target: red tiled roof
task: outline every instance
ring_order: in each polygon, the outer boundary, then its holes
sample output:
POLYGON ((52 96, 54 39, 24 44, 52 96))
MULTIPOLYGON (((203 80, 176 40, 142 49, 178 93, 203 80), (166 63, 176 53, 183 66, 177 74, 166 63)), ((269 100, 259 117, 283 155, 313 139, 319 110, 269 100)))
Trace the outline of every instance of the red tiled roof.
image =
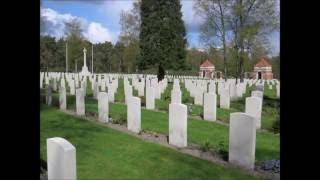
POLYGON ((259 63, 255 64, 255 67, 271 67, 271 65, 265 58, 261 58, 258 62, 259 63))
POLYGON ((213 63, 212 64, 209 60, 205 60, 200 66, 201 67, 210 67, 214 66, 213 63))

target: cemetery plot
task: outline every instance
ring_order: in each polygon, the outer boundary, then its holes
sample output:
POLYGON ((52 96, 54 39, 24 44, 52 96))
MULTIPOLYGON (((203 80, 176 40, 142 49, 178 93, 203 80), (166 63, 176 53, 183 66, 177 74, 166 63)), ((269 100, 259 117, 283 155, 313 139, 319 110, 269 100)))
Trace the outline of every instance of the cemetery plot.
MULTIPOLYGON (((266 116, 271 126, 273 121, 277 118, 279 102, 275 88, 265 88, 260 84, 248 82, 233 84, 235 80, 229 79, 223 85, 220 81, 216 87, 215 82, 202 80, 174 79, 166 78, 159 82, 155 76, 145 76, 146 80, 139 80, 138 75, 95 75, 85 79, 81 75, 71 74, 66 74, 66 94, 63 90, 63 80, 59 80, 59 73, 50 73, 48 78, 44 78, 46 89, 41 89, 41 105, 47 104, 63 110, 66 104, 67 112, 74 115, 90 117, 103 123, 114 124, 121 128, 134 133, 140 137, 147 135, 163 138, 163 143, 187 150, 194 147, 203 152, 208 152, 212 156, 230 164, 238 165, 248 169, 260 168, 265 161, 273 159, 279 159, 280 153, 279 135, 272 132, 265 131, 266 127, 264 121, 266 116), (252 141, 250 146, 253 150, 246 148, 238 148, 237 141, 231 141, 236 137, 241 137, 242 130, 238 131, 237 126, 248 126, 239 124, 228 125, 231 113, 237 114, 233 112, 242 113, 251 123, 251 127, 256 127, 252 132, 255 136, 244 136, 243 142, 252 141), (219 100, 225 94, 230 97, 226 101, 231 104, 226 109, 218 106, 219 100), (270 92, 266 94, 261 93, 263 89, 270 92), (61 84, 61 87, 54 88, 55 84, 61 84), (250 158, 242 158, 243 153, 250 158), (262 127, 263 131, 260 130, 260 118, 262 127)), ((192 154, 191 155, 202 159, 206 158, 192 154)))
POLYGON ((232 179, 235 177, 238 179, 260 179, 257 177, 248 175, 235 168, 228 168, 213 164, 207 161, 183 154, 156 144, 145 142, 134 137, 117 131, 112 129, 103 127, 91 122, 86 121, 76 117, 60 112, 53 108, 42 105, 40 114, 41 124, 41 132, 40 145, 41 159, 47 160, 46 138, 55 137, 63 137, 73 144, 76 149, 77 175, 77 179, 112 179, 116 177, 116 179, 163 179, 164 177, 170 179, 210 179, 214 178, 223 179, 232 179))
MULTIPOLYGON (((228 150, 228 126, 210 122, 196 120, 196 119, 192 117, 188 117, 188 142, 197 144, 202 145, 208 141, 210 148, 217 149, 223 154, 227 154, 228 150)), ((258 164, 265 160, 274 159, 279 159, 280 153, 280 143, 279 136, 272 133, 262 132, 258 132, 257 136, 256 159, 258 164)), ((160 112, 149 110, 142 108, 141 111, 141 124, 142 130, 146 130, 164 134, 169 135, 168 128, 169 126, 168 121, 169 115, 164 112, 160 112)), ((109 104, 109 108, 110 118, 116 123, 125 124, 127 119, 127 107, 124 103, 124 97, 123 99, 123 103, 109 104)), ((86 110, 87 114, 92 114, 98 115, 98 104, 97 100, 93 98, 89 87, 85 102, 86 110)), ((217 108, 217 117, 219 120, 219 115, 223 114, 225 118, 229 118, 229 113, 237 110, 235 109, 234 111, 230 110, 224 110, 220 108, 217 108)), ((68 109, 75 111, 75 98, 68 96, 68 109)), ((121 91, 122 86, 121 80, 119 80, 119 86, 118 91, 122 92, 121 91)), ((199 111, 202 112, 202 106, 199 111)))

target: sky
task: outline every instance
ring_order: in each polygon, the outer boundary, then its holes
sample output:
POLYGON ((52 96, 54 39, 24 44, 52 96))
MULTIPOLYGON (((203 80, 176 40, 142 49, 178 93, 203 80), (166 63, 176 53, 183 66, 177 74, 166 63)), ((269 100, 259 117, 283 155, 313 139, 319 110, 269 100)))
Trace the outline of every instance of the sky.
MULTIPOLYGON (((57 38, 64 36, 64 22, 67 22, 76 19, 80 21, 83 31, 83 36, 93 43, 96 43, 108 41, 115 43, 120 33, 120 26, 119 22, 120 18, 120 13, 122 10, 127 11, 133 8, 132 4, 133 0, 90 0, 92 1, 84 0, 41 0, 41 16, 45 22, 46 26, 46 33, 57 38)), ((190 0, 181 0, 183 17, 186 26, 189 48, 194 47, 202 50, 203 46, 199 38, 200 36, 200 32, 199 28, 202 20, 199 16, 197 16, 192 8, 194 1, 190 0)), ((280 49, 280 37, 279 32, 270 34, 269 39, 272 49, 272 54, 275 55, 279 53, 280 49)))

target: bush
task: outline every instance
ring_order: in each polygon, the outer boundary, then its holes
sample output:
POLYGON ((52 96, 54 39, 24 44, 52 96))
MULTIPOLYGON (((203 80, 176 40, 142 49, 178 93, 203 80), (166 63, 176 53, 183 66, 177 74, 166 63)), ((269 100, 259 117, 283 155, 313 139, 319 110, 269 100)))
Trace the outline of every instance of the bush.
POLYGON ((210 150, 210 141, 209 143, 208 138, 200 147, 200 149, 204 152, 206 152, 210 150))
POLYGON ((51 102, 53 107, 59 108, 60 107, 60 103, 58 98, 56 98, 52 97, 52 102, 51 102))
POLYGON ((183 95, 182 96, 182 103, 193 103, 193 98, 189 96, 183 95))
POLYGON ((201 111, 200 116, 203 120, 204 116, 202 112, 201 111))
POLYGON ((272 127, 272 131, 275 133, 280 133, 280 119, 278 118, 273 122, 272 127))
POLYGON ((216 148, 216 152, 221 156, 223 160, 228 161, 228 151, 226 145, 225 147, 225 143, 222 142, 224 141, 220 141, 217 147, 216 148))
POLYGON ((272 124, 271 130, 276 134, 276 133, 280 133, 280 119, 279 112, 276 108, 275 110, 270 111, 271 115, 276 118, 273 119, 275 119, 272 124))

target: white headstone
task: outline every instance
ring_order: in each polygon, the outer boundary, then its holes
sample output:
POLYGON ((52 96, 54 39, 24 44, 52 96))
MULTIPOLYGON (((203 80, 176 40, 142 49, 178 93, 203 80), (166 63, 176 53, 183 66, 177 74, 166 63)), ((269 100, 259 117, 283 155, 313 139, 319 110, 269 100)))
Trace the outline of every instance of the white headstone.
POLYGON ((209 85, 208 92, 215 93, 216 93, 216 90, 215 83, 211 82, 209 85))
POLYGON ((204 96, 203 114, 204 121, 205 120, 212 121, 216 121, 217 102, 217 95, 214 93, 205 93, 204 96))
POLYGON ((133 131, 131 132, 139 133, 141 129, 141 102, 140 98, 132 96, 128 98, 127 118, 127 126, 128 130, 133 131))
POLYGON ((60 109, 65 110, 66 110, 66 104, 67 106, 66 99, 66 89, 64 87, 60 86, 59 91, 59 99, 60 109))
POLYGON ((108 122, 109 107, 108 98, 108 94, 105 92, 99 92, 98 95, 98 107, 99 117, 99 121, 104 122, 104 123, 108 122))
POLYGON ((203 91, 199 89, 195 91, 194 104, 197 105, 203 105, 203 91))
POLYGON ((46 104, 49 106, 51 106, 52 100, 52 86, 51 85, 47 85, 46 90, 46 104))
POLYGON ((114 92, 110 89, 108 89, 108 98, 109 102, 114 102, 114 92))
POLYGON ((139 84, 138 82, 138 96, 144 96, 144 84, 140 82, 139 84))
POLYGON ((56 78, 53 78, 53 91, 57 91, 57 83, 56 78))
POLYGON ((155 101, 154 92, 154 88, 152 87, 147 87, 146 90, 146 109, 155 109, 155 101))
POLYGON ((220 100, 220 108, 229 109, 230 107, 230 100, 229 91, 228 89, 224 89, 224 87, 221 91, 220 100))
POLYGON ((229 162, 235 165, 248 169, 254 169, 255 157, 256 132, 256 123, 255 119, 251 116, 245 113, 230 113, 229 140, 229 162))
POLYGON ((93 96, 95 100, 96 98, 97 100, 97 98, 99 91, 99 87, 97 82, 94 82, 93 96))
POLYGON ((261 91, 252 91, 251 94, 251 96, 262 98, 263 98, 263 92, 261 91))
POLYGON ((78 88, 76 91, 76 111, 77 115, 85 115, 85 106, 84 93, 82 88, 78 88))
POLYGON ((249 115, 250 115, 255 118, 256 122, 256 128, 259 129, 261 128, 261 121, 262 103, 262 99, 257 97, 247 97, 246 100, 245 109, 245 113, 249 115))
POLYGON ((133 96, 133 91, 132 93, 133 90, 131 85, 128 85, 126 89, 124 90, 126 90, 125 97, 125 101, 127 105, 128 103, 128 99, 133 96))
POLYGON ((187 145, 187 106, 183 104, 181 104, 171 103, 169 106, 169 144, 180 147, 186 147, 187 145))
POLYGON ((181 102, 181 91, 178 89, 173 89, 171 92, 171 103, 176 103, 180 104, 181 102))
POLYGON ((69 84, 70 89, 70 93, 71 95, 75 95, 75 85, 73 80, 71 80, 69 84))
POLYGON ((58 137, 53 137, 55 138, 51 138, 47 139, 47 162, 48 176, 48 180, 56 180, 61 179, 76 180, 76 150, 74 146, 66 140, 62 138, 58 137))

